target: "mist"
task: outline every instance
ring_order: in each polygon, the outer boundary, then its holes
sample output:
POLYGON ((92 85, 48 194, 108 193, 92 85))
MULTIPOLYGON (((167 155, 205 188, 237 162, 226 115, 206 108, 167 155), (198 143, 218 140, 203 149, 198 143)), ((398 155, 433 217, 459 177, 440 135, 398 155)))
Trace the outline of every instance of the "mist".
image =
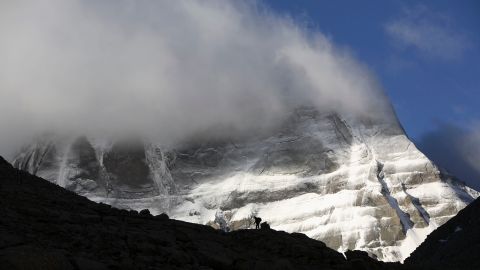
POLYGON ((446 169, 451 173, 467 183, 471 187, 480 191, 480 125, 473 124, 470 128, 463 128, 452 124, 442 123, 435 129, 421 137, 417 144, 420 150, 426 154, 430 158, 441 167, 446 169))
POLYGON ((0 154, 7 156, 33 135, 48 130, 64 131, 86 134, 117 134, 133 132, 167 141, 210 130, 217 132, 246 134, 271 128, 295 107, 303 104, 316 106, 320 110, 333 110, 354 115, 377 114, 385 105, 383 91, 372 73, 361 63, 354 59, 348 49, 337 46, 321 32, 306 31, 302 25, 287 17, 275 14, 257 1, 129 1, 125 0, 89 1, 48 0, 44 1, 20 1, 0 2, 0 109, 0 154))

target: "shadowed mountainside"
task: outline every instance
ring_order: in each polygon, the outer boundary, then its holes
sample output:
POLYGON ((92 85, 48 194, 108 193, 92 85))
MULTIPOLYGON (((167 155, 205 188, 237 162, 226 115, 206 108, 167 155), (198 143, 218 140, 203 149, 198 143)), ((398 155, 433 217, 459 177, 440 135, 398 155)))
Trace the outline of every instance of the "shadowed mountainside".
POLYGON ((0 156, 0 209, 2 217, 0 221, 0 264, 3 269, 401 269, 405 268, 398 264, 386 264, 370 258, 364 252, 350 251, 346 253, 347 259, 341 254, 327 247, 322 242, 311 239, 302 234, 295 233, 291 234, 267 229, 255 230, 241 230, 225 234, 210 227, 168 219, 166 215, 151 216, 148 212, 139 212, 116 209, 104 204, 98 204, 24 171, 16 170, 0 156))
POLYGON ((458 214, 436 230, 431 233, 427 238, 411 255, 406 261, 406 263, 414 263, 420 266, 428 267, 434 269, 480 269, 480 262, 479 258, 480 252, 480 199, 477 199, 462 210, 458 214))

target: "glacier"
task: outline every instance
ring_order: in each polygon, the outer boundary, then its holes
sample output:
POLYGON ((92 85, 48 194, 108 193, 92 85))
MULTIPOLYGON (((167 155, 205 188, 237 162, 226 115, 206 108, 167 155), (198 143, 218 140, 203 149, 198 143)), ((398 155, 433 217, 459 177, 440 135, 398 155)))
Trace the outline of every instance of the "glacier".
POLYGON ((93 200, 122 208, 139 210, 147 208, 154 214, 167 213, 171 218, 218 227, 215 217, 221 216, 231 230, 254 227, 252 216, 259 216, 270 224, 273 229, 303 233, 312 238, 323 241, 330 247, 342 252, 351 249, 367 251, 370 255, 384 261, 403 261, 434 229, 443 224, 480 194, 437 166, 418 150, 405 133, 393 112, 378 118, 343 115, 337 112, 322 112, 309 106, 297 107, 280 126, 267 134, 257 134, 236 138, 192 139, 171 146, 136 138, 124 140, 86 136, 64 136, 47 133, 22 149, 13 161, 14 166, 28 171, 93 200))

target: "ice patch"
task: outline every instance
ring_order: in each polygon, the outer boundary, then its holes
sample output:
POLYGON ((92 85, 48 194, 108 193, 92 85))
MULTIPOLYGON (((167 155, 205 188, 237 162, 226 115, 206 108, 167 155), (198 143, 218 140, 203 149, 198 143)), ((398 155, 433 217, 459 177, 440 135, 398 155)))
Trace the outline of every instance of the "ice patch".
POLYGON ((402 262, 409 257, 412 252, 426 239, 428 235, 438 227, 434 222, 431 222, 428 227, 420 228, 412 228, 407 231, 406 237, 398 248, 401 255, 400 262, 402 262))

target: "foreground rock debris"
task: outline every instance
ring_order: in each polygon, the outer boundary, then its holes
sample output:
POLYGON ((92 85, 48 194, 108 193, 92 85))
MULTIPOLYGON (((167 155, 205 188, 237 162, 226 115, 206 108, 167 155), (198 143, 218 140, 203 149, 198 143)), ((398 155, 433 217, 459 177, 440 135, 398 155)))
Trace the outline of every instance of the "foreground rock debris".
POLYGON ((208 226, 193 224, 169 219, 166 215, 151 216, 147 210, 139 214, 135 211, 119 210, 105 204, 98 204, 49 182, 23 171, 16 170, 0 156, 0 269, 7 269, 163 269, 405 269, 399 264, 390 264, 379 262, 367 256, 364 251, 346 252, 347 259, 341 254, 327 247, 321 242, 309 238, 302 234, 291 234, 267 229, 253 230, 241 230, 225 234, 208 226))

